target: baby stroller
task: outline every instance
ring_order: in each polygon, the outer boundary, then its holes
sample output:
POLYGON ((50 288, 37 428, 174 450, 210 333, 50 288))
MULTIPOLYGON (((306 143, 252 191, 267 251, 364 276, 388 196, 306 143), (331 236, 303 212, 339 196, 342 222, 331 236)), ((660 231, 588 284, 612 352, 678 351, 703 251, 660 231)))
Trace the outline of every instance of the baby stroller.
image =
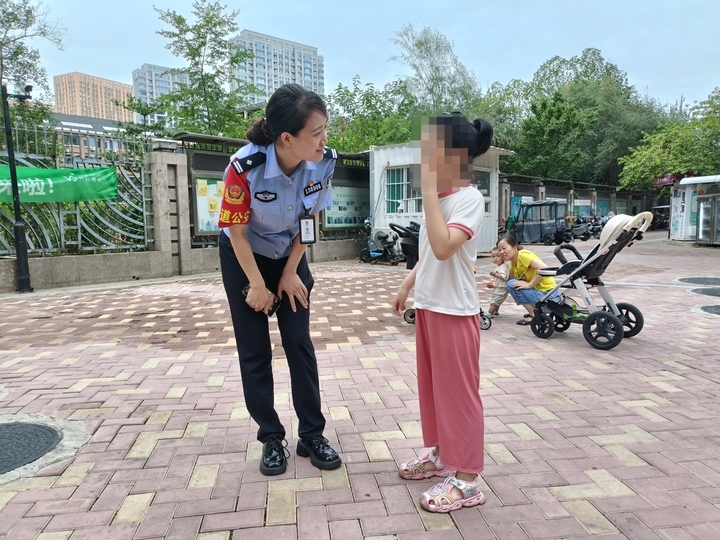
POLYGON ((644 323, 643 315, 638 308, 628 303, 615 303, 601 280, 602 275, 617 253, 637 240, 641 240, 644 232, 649 228, 653 217, 649 211, 633 216, 619 214, 609 220, 602 231, 600 241, 584 259, 573 245, 561 244, 553 251, 563 266, 538 270, 539 275, 556 277, 557 286, 546 293, 536 305, 535 315, 531 321, 531 329, 537 337, 548 339, 555 331, 562 332, 568 329, 572 323, 583 324, 583 336, 591 346, 601 350, 609 350, 617 346, 624 337, 633 337, 641 331, 644 323), (562 287, 577 290, 585 305, 581 307, 567 298, 560 303, 549 298, 562 287), (605 304, 598 307, 589 292, 587 287, 596 287, 605 304), (562 250, 572 251, 578 260, 568 262, 562 250))

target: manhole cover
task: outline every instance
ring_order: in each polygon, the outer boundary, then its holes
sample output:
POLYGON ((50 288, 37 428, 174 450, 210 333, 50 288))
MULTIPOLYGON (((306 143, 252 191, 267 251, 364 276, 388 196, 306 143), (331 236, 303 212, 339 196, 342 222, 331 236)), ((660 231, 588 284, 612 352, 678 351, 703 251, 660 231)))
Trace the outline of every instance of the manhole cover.
POLYGON ((716 297, 720 297, 720 288, 697 288, 699 289, 695 289, 691 290, 692 293, 710 296, 716 297))
POLYGON ((720 305, 714 305, 710 306, 705 306, 701 307, 702 310, 708 313, 716 315, 720 315, 720 305))
POLYGON ((48 426, 40 424, 22 423, 0 423, 0 475, 23 466, 36 460, 52 450, 62 440, 59 432, 48 426))
POLYGON ((708 277, 695 277, 693 278, 680 278, 679 281, 685 283, 700 285, 715 286, 720 286, 720 278, 708 277))

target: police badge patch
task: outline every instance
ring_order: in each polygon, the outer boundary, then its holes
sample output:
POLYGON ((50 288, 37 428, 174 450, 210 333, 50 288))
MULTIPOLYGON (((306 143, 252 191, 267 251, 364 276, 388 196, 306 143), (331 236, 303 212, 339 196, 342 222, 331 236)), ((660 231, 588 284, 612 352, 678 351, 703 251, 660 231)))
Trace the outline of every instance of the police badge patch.
POLYGON ((242 189, 237 185, 229 185, 225 190, 225 201, 231 204, 242 204, 244 200, 245 195, 242 189))
POLYGON ((254 197, 258 200, 264 202, 269 202, 273 201, 277 199, 277 194, 268 191, 265 191, 261 192, 255 193, 254 197))

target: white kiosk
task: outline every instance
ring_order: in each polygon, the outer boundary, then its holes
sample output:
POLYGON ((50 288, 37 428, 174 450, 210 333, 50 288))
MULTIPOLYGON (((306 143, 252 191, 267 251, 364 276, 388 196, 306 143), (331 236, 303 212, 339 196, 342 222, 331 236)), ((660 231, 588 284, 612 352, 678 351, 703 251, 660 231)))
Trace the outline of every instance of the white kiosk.
POLYGON ((720 245, 720 175, 689 177, 682 179, 677 187, 673 187, 671 206, 670 236, 671 240, 694 241, 701 244, 720 245))
MULTIPOLYGON (((372 146, 369 151, 370 187, 370 210, 374 234, 378 229, 391 234, 389 224, 394 223, 405 227, 409 226, 411 221, 420 223, 422 219, 422 202, 420 190, 412 188, 411 175, 411 167, 420 165, 420 152, 419 147, 407 143, 383 146, 372 146)), ((473 175, 477 183, 477 188, 483 193, 485 200, 485 212, 478 249, 478 253, 487 253, 496 246, 497 238, 497 229, 499 225, 499 155, 513 155, 512 151, 492 147, 484 154, 473 161, 473 175)))

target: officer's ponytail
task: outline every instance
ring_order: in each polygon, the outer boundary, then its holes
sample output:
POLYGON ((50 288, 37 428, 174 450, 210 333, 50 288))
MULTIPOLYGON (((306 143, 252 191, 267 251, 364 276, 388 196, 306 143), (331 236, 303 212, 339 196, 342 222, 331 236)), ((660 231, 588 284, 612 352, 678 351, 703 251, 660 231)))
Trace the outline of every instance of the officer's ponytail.
POLYGON ((252 143, 261 146, 265 146, 271 142, 267 129, 266 117, 261 119, 253 119, 252 127, 248 130, 246 135, 248 140, 252 143))
POLYGON ((318 111, 327 117, 326 105, 320 96, 314 92, 308 90, 297 84, 285 84, 278 88, 271 96, 266 107, 266 117, 258 121, 254 121, 252 126, 247 133, 248 140, 256 145, 265 146, 271 142, 276 142, 282 133, 287 132, 294 136, 305 127, 306 122, 313 112, 318 111))

